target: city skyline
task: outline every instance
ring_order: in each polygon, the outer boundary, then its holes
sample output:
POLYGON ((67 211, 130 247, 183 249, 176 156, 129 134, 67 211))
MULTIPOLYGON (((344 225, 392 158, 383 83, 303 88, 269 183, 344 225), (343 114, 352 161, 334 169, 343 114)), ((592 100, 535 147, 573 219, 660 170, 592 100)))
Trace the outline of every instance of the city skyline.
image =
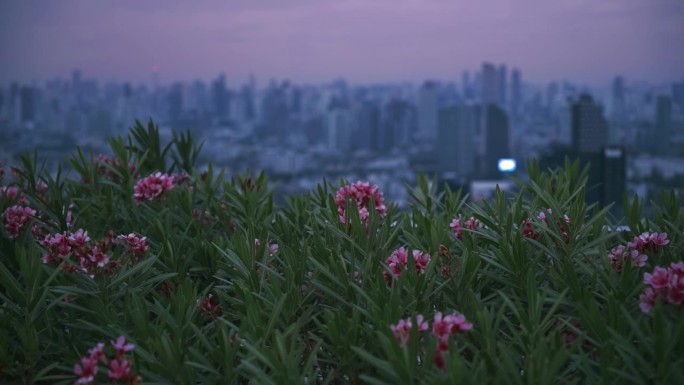
POLYGON ((261 82, 270 78, 286 78, 296 82, 322 82, 341 77, 357 82, 416 81, 423 79, 459 79, 463 70, 478 71, 482 62, 503 63, 522 70, 524 81, 543 82, 565 78, 584 83, 607 84, 618 73, 626 78, 657 82, 681 79, 684 73, 684 3, 671 0, 649 1, 644 0, 570 1, 545 2, 536 0, 515 3, 501 0, 456 3, 438 0, 358 1, 337 2, 302 0, 287 2, 264 0, 246 4, 212 3, 199 6, 176 1, 142 3, 125 1, 107 4, 77 1, 65 3, 8 1, 0 4, 0 51, 6 53, 0 68, 0 83, 18 81, 27 83, 68 76, 76 68, 97 79, 151 83, 152 68, 158 67, 160 83, 214 78, 218 73, 226 73, 229 80, 241 82, 253 73, 261 82))

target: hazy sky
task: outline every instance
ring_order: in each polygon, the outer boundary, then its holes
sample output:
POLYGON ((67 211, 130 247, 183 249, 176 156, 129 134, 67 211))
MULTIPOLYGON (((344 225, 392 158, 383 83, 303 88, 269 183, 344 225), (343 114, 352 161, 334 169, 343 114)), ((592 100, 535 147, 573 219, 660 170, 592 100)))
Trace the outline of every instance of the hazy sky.
POLYGON ((525 79, 535 81, 565 78, 585 82, 608 83, 615 74, 623 74, 628 79, 663 80, 684 79, 684 0, 269 0, 212 1, 160 0, 118 1, 78 0, 45 1, 1 0, 0 5, 0 82, 41 80, 58 75, 66 78, 74 68, 82 69, 84 76, 105 79, 149 81, 151 68, 158 65, 162 84, 174 80, 209 79, 224 71, 230 83, 243 82, 249 73, 254 73, 261 82, 268 78, 287 78, 297 81, 323 81, 342 76, 356 82, 433 78, 460 80, 460 71, 478 69, 484 60, 520 68, 525 79))

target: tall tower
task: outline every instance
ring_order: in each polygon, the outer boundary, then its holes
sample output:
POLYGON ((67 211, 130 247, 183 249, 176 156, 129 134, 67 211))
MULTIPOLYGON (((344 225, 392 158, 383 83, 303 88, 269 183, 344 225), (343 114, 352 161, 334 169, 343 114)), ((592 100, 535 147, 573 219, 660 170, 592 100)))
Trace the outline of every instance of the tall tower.
POLYGON ((439 167, 441 172, 455 172, 462 177, 466 177, 470 175, 474 172, 476 155, 475 136, 476 127, 480 124, 480 105, 455 105, 440 110, 439 117, 439 137, 437 148, 439 155, 439 167))
POLYGON ((497 77, 497 68, 492 64, 486 62, 482 64, 481 84, 482 82, 482 92, 481 90, 482 101, 485 106, 491 104, 496 104, 499 99, 499 94, 498 87, 499 85, 497 77))
POLYGON ((497 166, 500 159, 510 157, 509 132, 509 122, 507 114, 503 109, 495 105, 491 104, 485 107, 486 115, 485 132, 485 136, 484 140, 485 144, 484 161, 484 173, 488 175, 496 175, 498 170, 497 166))
POLYGON ((624 79, 620 76, 616 76, 613 82, 612 91, 612 115, 613 119, 617 121, 621 121, 624 119, 625 109, 625 100, 624 79))
POLYGON ((421 138, 428 140, 434 140, 437 138, 438 126, 438 86, 436 82, 432 81, 426 81, 422 86, 419 92, 418 99, 418 132, 421 138))
POLYGON ((522 97, 521 86, 521 75, 519 69, 513 69, 512 73, 511 86, 511 101, 510 103, 512 116, 515 119, 519 118, 520 114, 521 101, 522 97))
POLYGON ((608 124, 603 115, 603 107, 599 104, 595 103, 590 95, 586 94, 582 94, 576 102, 572 106, 572 142, 574 149, 580 153, 598 153, 608 144, 609 136, 609 131, 608 124))
POLYGON ((672 117, 672 101, 670 97, 666 95, 659 95, 656 99, 655 133, 651 136, 653 141, 651 144, 652 149, 659 152, 665 151, 665 153, 669 152, 669 146, 663 146, 662 143, 668 143, 671 135, 672 117))
POLYGON ((499 67, 497 76, 498 90, 498 100, 499 106, 503 107, 507 106, 507 70, 505 65, 501 64, 499 67))

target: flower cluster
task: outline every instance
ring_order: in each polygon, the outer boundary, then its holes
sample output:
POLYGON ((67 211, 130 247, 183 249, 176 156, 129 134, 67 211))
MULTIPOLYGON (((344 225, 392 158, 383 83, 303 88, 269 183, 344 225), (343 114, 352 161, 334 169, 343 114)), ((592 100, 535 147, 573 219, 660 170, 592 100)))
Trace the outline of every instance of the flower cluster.
POLYGON ((124 242, 127 248, 127 253, 133 257, 138 261, 146 254, 149 249, 149 246, 146 237, 140 237, 133 233, 129 233, 128 235, 121 235, 117 236, 116 244, 124 242))
POLYGON ((142 179, 138 180, 134 188, 134 198, 138 204, 144 201, 151 201, 161 196, 163 192, 174 188, 174 176, 158 172, 142 179))
POLYGON ((609 257, 610 263, 617 272, 622 272, 627 258, 631 259, 632 266, 641 267, 645 266, 648 259, 647 252, 658 252, 660 248, 670 243, 666 233, 653 233, 645 232, 640 235, 634 237, 632 242, 630 242, 626 245, 619 245, 610 250, 609 257))
POLYGON ((17 238, 29 222, 36 214, 36 210, 32 209, 33 208, 18 205, 14 205, 5 210, 2 217, 2 221, 9 238, 12 239, 17 238))
POLYGON ((387 208, 384 204, 384 196, 377 185, 371 185, 367 182, 356 181, 358 182, 341 187, 337 192, 334 199, 338 209, 339 218, 341 223, 346 223, 346 216, 345 209, 348 201, 354 202, 358 210, 358 214, 361 221, 366 222, 370 215, 369 211, 371 199, 373 200, 376 212, 381 216, 385 216, 387 212, 387 208))
MULTIPOLYGON (((390 256, 386 260, 387 269, 384 273, 384 277, 388 284, 391 285, 395 279, 399 278, 408 265, 408 252, 406 248, 402 247, 401 248, 394 250, 390 256)), ((430 255, 418 250, 413 250, 412 255, 416 270, 420 274, 424 273, 425 270, 431 259, 430 255)))
POLYGON ((480 225, 480 221, 472 217, 466 220, 462 224, 462 219, 460 215, 458 218, 453 219, 449 226, 452 230, 454 235, 457 239, 462 239, 462 228, 464 227, 469 230, 476 230, 480 225))
POLYGON ((660 248, 670 243, 667 237, 667 233, 659 233, 655 232, 653 233, 645 232, 640 235, 633 238, 633 241, 628 243, 628 247, 643 253, 650 251, 654 252, 658 252, 660 248))
MULTIPOLYGON (((69 259, 72 255, 78 260, 78 264, 81 272, 91 275, 109 264, 110 260, 108 253, 110 243, 106 240, 101 242, 92 243, 90 237, 87 232, 82 229, 78 229, 75 233, 68 232, 52 234, 47 234, 40 244, 48 251, 43 255, 42 259, 45 264, 58 264, 69 259)), ((70 265, 66 264, 62 267, 66 269, 71 269, 70 265)))
POLYGON ((621 272, 623 269, 627 258, 631 259, 632 266, 641 267, 645 266, 648 259, 647 255, 642 253, 637 250, 633 250, 623 245, 619 245, 610 250, 609 254, 610 262, 613 267, 617 272, 621 272))
POLYGON ((16 186, 4 186, 0 188, 0 199, 6 197, 10 201, 15 201, 19 205, 28 205, 28 200, 21 194, 21 190, 16 186))
MULTIPOLYGON (((454 335, 462 331, 467 331, 472 330, 473 326, 462 314, 454 313, 445 316, 440 312, 436 312, 434 317, 431 334, 438 339, 437 347, 433 362, 441 370, 445 369, 446 364, 445 355, 449 349, 449 339, 451 335, 454 335)), ((400 346, 406 346, 410 339, 410 332, 413 327, 412 319, 410 318, 400 320, 397 324, 390 325, 390 328, 400 346)), ((429 330, 429 323, 425 321, 423 315, 419 314, 416 319, 418 333, 429 330)))
POLYGON ((80 362, 74 365, 74 373, 78 378, 75 384, 95 384, 98 371, 98 364, 101 363, 108 366, 108 378, 112 381, 122 381, 125 383, 138 383, 142 380, 139 376, 135 376, 131 371, 132 366, 129 360, 124 354, 131 351, 136 347, 132 344, 126 342, 125 337, 121 336, 110 342, 116 353, 108 357, 105 353, 105 344, 99 343, 93 348, 89 350, 87 355, 81 358, 80 362))
MULTIPOLYGON (((410 337, 410 332, 413 326, 411 318, 401 319, 396 325, 390 325, 390 328, 394 335, 396 339, 398 344, 403 347, 409 343, 410 337)), ((423 314, 418 314, 416 318, 417 327, 419 332, 425 331, 429 329, 429 323, 424 320, 423 314)))
POLYGON ((674 305, 680 305, 684 299, 684 262, 671 263, 669 267, 665 268, 656 266, 652 273, 645 273, 643 280, 646 286, 645 290, 640 296, 640 308, 644 313, 648 313, 658 300, 674 305))

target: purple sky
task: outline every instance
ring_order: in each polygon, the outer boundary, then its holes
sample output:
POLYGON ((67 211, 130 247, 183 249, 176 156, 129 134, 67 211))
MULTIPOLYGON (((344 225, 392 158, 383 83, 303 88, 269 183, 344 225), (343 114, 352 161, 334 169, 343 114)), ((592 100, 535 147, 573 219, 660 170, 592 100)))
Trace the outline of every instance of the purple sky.
POLYGON ((0 82, 41 80, 58 75, 66 78, 74 68, 82 69, 85 77, 122 80, 149 81, 151 68, 159 65, 162 84, 174 80, 209 79, 224 71, 231 84, 242 83, 251 71, 262 82, 269 78, 287 78, 297 81, 326 81, 341 75, 355 82, 410 80, 429 78, 460 80, 461 70, 479 68, 484 60, 520 68, 525 79, 535 81, 565 78, 579 81, 606 84, 618 73, 630 80, 640 79, 656 81, 684 79, 684 0, 280 0, 208 1, 163 0, 115 1, 76 0, 50 1, 2 0, 0 6, 0 82))

